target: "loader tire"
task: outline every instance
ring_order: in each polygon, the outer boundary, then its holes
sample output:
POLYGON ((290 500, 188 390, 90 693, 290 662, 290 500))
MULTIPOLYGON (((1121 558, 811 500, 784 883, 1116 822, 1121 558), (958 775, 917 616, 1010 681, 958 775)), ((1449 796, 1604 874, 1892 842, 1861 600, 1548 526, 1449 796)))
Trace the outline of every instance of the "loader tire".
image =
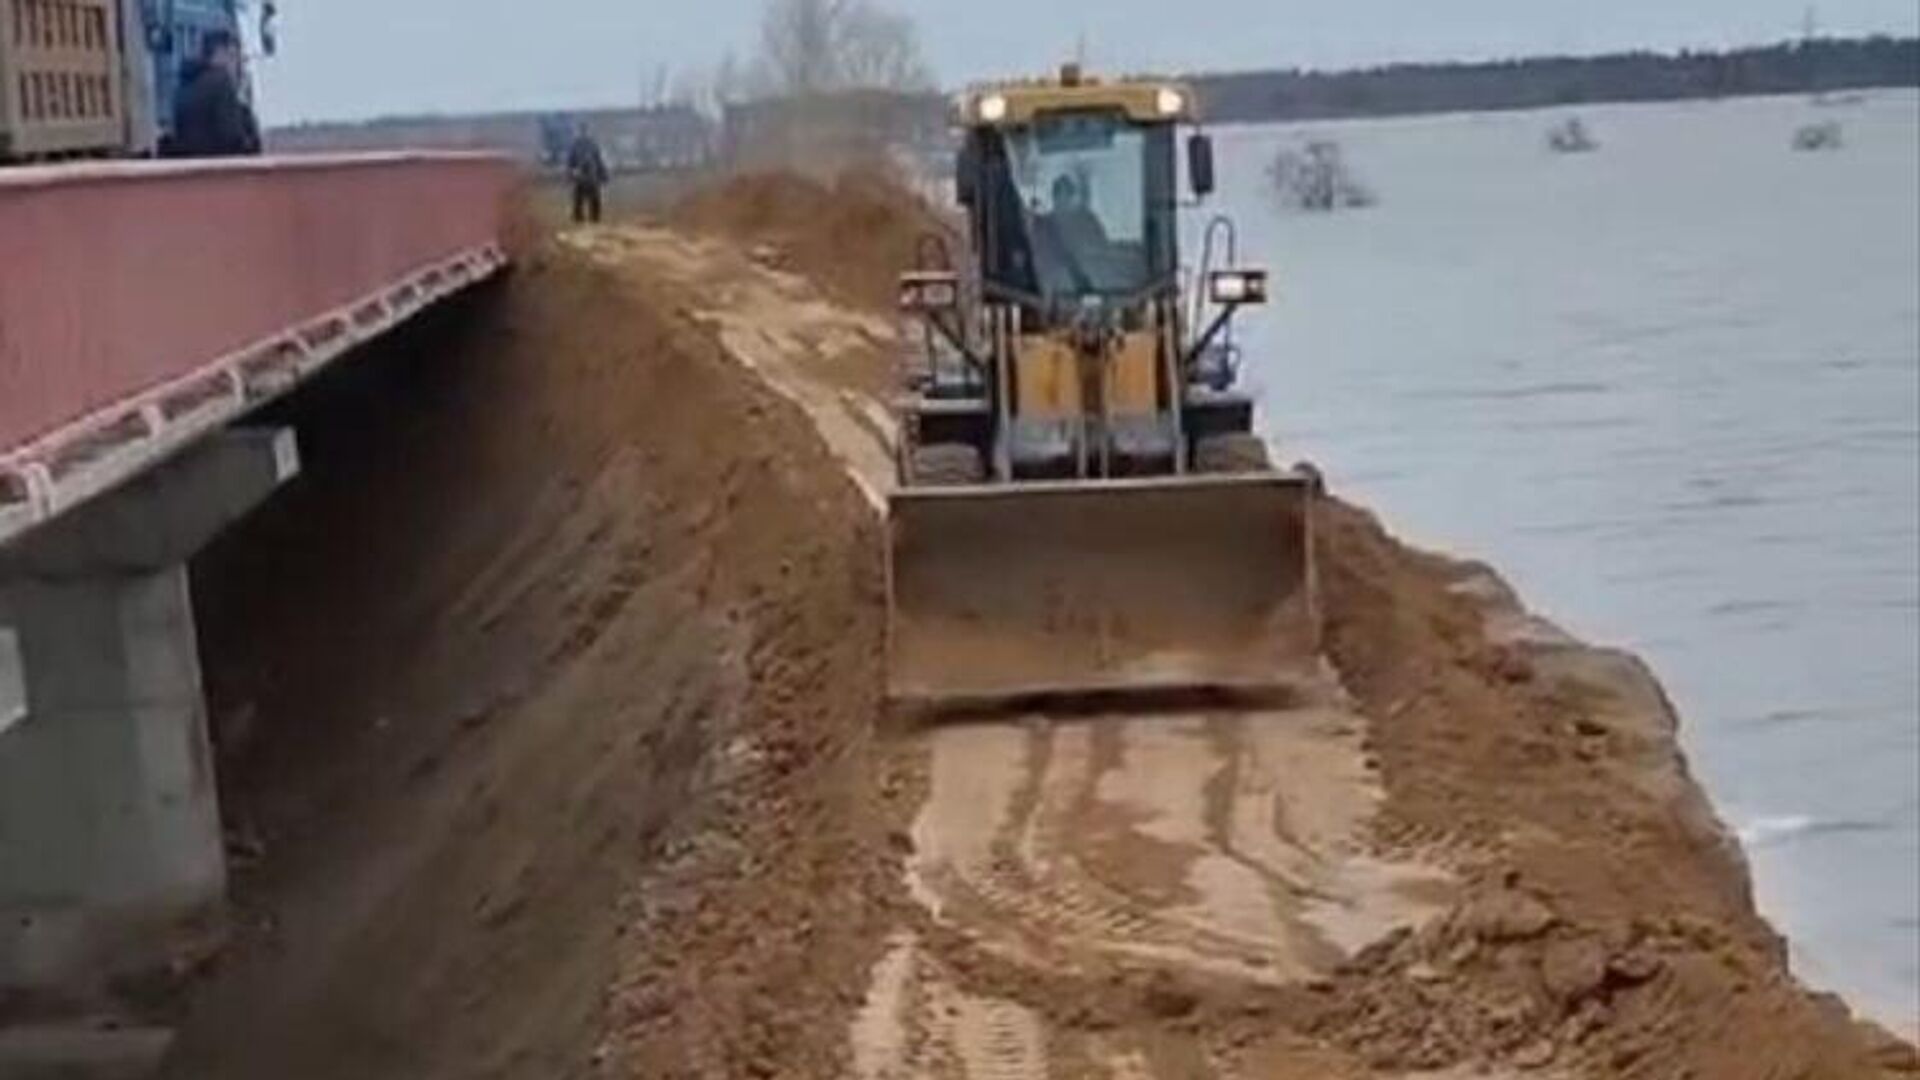
POLYGON ((984 459, 976 448, 963 444, 934 444, 915 448, 910 459, 910 483, 917 487, 949 487, 981 484, 985 479, 984 459))
POLYGON ((1208 437, 1199 440, 1195 449, 1193 465, 1196 472, 1204 474, 1241 474, 1271 472, 1273 467, 1268 447, 1262 439, 1250 433, 1235 433, 1208 437))

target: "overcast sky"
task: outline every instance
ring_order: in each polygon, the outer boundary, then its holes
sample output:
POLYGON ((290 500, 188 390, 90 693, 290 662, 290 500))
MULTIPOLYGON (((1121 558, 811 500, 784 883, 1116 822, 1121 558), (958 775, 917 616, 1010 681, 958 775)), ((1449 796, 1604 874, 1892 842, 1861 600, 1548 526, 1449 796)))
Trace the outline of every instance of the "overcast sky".
MULTIPOLYGON (((1665 48, 1770 42, 1797 34, 1805 12, 1804 0, 1073 0, 891 0, 891 6, 918 18, 927 52, 943 83, 954 86, 982 76, 1043 72, 1072 54, 1083 36, 1092 65, 1107 69, 1188 71, 1292 66, 1337 67, 1382 61, 1488 57, 1543 52, 1594 52, 1641 46, 1665 48)), ((395 113, 560 107, 634 102, 661 67, 705 71, 730 50, 744 57, 754 51, 760 0, 281 0, 281 55, 259 67, 262 107, 270 120, 361 117, 395 113)), ((1827 33, 1920 32, 1920 4, 1913 0, 1823 0, 1819 23, 1827 33)))

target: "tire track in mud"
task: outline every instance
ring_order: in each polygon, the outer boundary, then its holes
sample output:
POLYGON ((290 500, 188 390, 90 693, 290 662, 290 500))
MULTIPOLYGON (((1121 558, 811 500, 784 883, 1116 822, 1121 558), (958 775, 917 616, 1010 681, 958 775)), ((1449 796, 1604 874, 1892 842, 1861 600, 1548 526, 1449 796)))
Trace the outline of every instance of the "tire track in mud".
POLYGON ((1093 733, 1086 725, 1053 725, 1034 721, 1024 729, 984 727, 936 734, 935 742, 959 752, 936 755, 933 791, 916 832, 915 891, 937 917, 962 929, 988 949, 1017 962, 1072 972, 1082 969, 1082 958, 1114 956, 1270 982, 1280 958, 1266 943, 1171 916, 1159 900, 1114 884, 1115 875, 1099 863, 1124 862, 1124 851, 1096 860, 1081 844, 1092 833, 1103 834, 1095 846, 1125 845, 1127 838, 1112 839, 1113 826, 1087 827, 1099 809, 1093 733), (992 841, 949 847, 946 837, 973 834, 994 803, 972 800, 980 785, 962 778, 1010 774, 1021 778, 991 819, 992 841))
POLYGON ((858 1080, 1043 1080, 1051 1075, 1046 1028, 1036 1012, 1008 999, 975 996, 958 989, 910 933, 895 937, 886 955, 875 965, 870 996, 853 1029, 854 1077, 858 1080))
MULTIPOLYGON (((1185 716, 1122 722, 1101 729, 1096 740, 1109 748, 1097 764, 1096 797, 1104 806, 1131 806, 1135 834, 1189 853, 1175 888, 1157 887, 1161 919, 1215 945, 1210 952, 1235 960, 1244 968, 1237 974, 1262 982, 1283 982, 1309 975, 1324 958, 1324 945, 1294 919, 1292 894, 1304 887, 1279 866, 1263 864, 1236 851, 1229 829, 1212 827, 1217 801, 1236 799, 1244 765, 1239 746, 1209 738, 1209 717, 1185 716)), ((1125 872, 1128 852, 1124 841, 1113 853, 1096 852, 1102 876, 1125 872)), ((1246 716, 1245 724, 1260 722, 1258 717, 1246 716)))
POLYGON ((1341 772, 1339 738, 1356 732, 1351 717, 1295 712, 1094 720, 1062 725, 1031 717, 1022 731, 982 727, 933 733, 931 792, 915 832, 914 891, 932 913, 1008 959, 1074 972, 1092 955, 1134 960, 1272 985, 1310 978, 1337 963, 1346 952, 1426 913, 1406 886, 1434 878, 1412 867, 1389 868, 1363 853, 1358 832, 1368 807, 1359 805, 1291 818, 1282 767, 1291 761, 1327 773, 1305 793, 1317 801, 1330 798, 1315 787, 1353 786, 1344 799, 1363 805, 1368 795, 1357 759, 1341 772), (981 777, 1013 772, 1021 779, 998 800, 975 800, 981 777), (981 819, 990 818, 991 841, 980 844, 981 819))
POLYGON ((1013 1002, 954 995, 952 1006, 953 1016, 946 1034, 959 1058, 967 1080, 1045 1080, 1050 1075, 1043 1025, 1032 1011, 1013 1002))

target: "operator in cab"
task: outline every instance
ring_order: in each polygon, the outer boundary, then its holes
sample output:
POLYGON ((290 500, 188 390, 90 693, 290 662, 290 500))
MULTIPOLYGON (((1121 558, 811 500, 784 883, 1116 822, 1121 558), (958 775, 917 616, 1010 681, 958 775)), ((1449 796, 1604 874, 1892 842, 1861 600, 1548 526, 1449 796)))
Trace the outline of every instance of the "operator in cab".
POLYGON ((1110 241, 1105 228, 1097 214, 1090 207, 1086 192, 1072 176, 1062 175, 1053 183, 1050 225, 1057 233, 1060 240, 1070 251, 1091 254, 1101 252, 1110 241))
POLYGON ((162 148, 163 156, 182 158, 209 158, 258 155, 261 151, 261 140, 256 116, 241 94, 243 59, 239 40, 231 31, 215 30, 204 37, 200 58, 183 69, 182 85, 176 100, 173 135, 162 148))
POLYGON ((1052 295, 1075 295, 1097 292, 1111 261, 1111 238, 1100 218, 1091 207, 1083 182, 1070 175, 1060 175, 1051 186, 1051 207, 1037 217, 1034 232, 1036 271, 1042 288, 1052 295))

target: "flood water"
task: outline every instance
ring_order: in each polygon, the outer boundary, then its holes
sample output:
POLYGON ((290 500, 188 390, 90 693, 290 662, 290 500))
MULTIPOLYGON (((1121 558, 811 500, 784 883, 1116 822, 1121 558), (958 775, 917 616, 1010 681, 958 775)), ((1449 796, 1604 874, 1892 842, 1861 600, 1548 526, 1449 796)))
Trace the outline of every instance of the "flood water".
POLYGON ((1241 336, 1270 435, 1288 460, 1307 457, 1415 542, 1492 560, 1539 610, 1585 638, 1635 649, 1655 666, 1680 708, 1691 763, 1750 852, 1763 909, 1791 938, 1800 975, 1911 1033, 1920 1014, 1920 363, 1920 94, 1887 91, 1843 108, 1783 99, 1581 110, 1602 148, 1592 155, 1552 155, 1544 144, 1557 113, 1477 115, 1218 131, 1224 200, 1240 222, 1242 252, 1276 270, 1279 303, 1248 321, 1241 336), (1382 200, 1371 208, 1321 216, 1279 210, 1264 172, 1274 153, 1309 137, 1337 138, 1352 169, 1382 200), (1795 128, 1829 118, 1846 126, 1842 151, 1791 153, 1795 128))

